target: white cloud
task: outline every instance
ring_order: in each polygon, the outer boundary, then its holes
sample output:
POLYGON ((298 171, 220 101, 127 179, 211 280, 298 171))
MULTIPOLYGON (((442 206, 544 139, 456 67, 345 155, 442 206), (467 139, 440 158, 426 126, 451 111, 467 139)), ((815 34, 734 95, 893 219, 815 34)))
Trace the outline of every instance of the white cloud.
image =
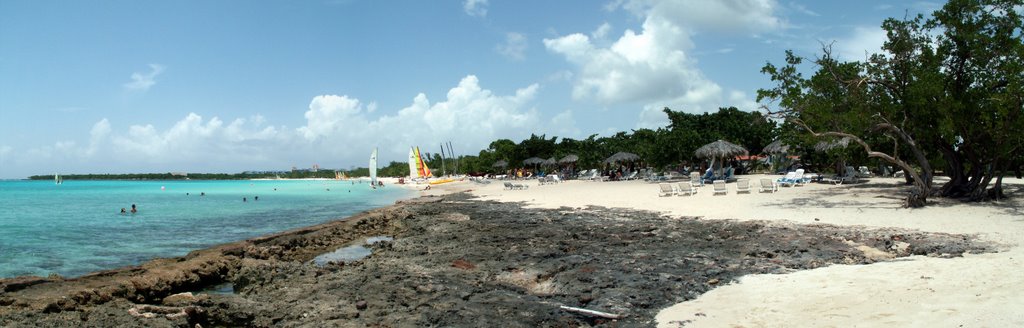
POLYGON ((405 161, 409 146, 419 146, 426 152, 434 152, 440 142, 451 141, 460 154, 475 154, 495 139, 508 138, 515 140, 546 129, 575 132, 575 123, 570 114, 564 113, 547 122, 530 105, 540 88, 538 84, 529 85, 504 96, 482 87, 477 77, 470 74, 449 90, 442 101, 432 102, 422 93, 412 98, 408 105, 396 110, 376 109, 376 102, 366 103, 352 96, 322 95, 313 97, 307 109, 294 111, 295 118, 302 114, 305 120, 302 126, 293 128, 271 125, 260 115, 228 120, 191 113, 163 129, 157 122, 116 127, 109 119, 98 120, 81 140, 67 140, 21 151, 8 146, 0 147, 0 162, 4 163, 1 174, 8 178, 55 172, 165 172, 186 170, 192 172, 238 172, 246 170, 286 169, 292 166, 307 167, 315 162, 326 168, 364 166, 371 147, 380 147, 382 161, 405 161))
POLYGON ((482 17, 486 16, 487 10, 488 0, 465 0, 463 5, 465 13, 471 16, 482 17))
POLYGON ((507 33, 505 43, 496 46, 496 51, 506 57, 515 60, 525 60, 525 52, 528 46, 527 40, 526 36, 520 33, 511 32, 507 33))
POLYGON ((156 84, 155 78, 164 71, 165 67, 158 64, 150 64, 149 66, 151 70, 149 73, 134 72, 131 76, 132 81, 123 85, 124 88, 135 91, 146 91, 151 87, 156 84))
POLYGON ((105 118, 95 124, 90 131, 90 138, 89 147, 85 150, 86 154, 90 156, 94 154, 99 150, 103 143, 111 132, 110 122, 105 118))
POLYGON ((795 2, 790 2, 789 7, 798 12, 809 16, 813 16, 817 17, 822 15, 814 11, 807 8, 803 5, 795 2))
MULTIPOLYGON (((308 141, 329 140, 336 144, 355 145, 368 148, 376 146, 380 147, 381 159, 403 160, 410 146, 419 145, 427 151, 435 144, 450 140, 461 149, 479 150, 486 148, 490 141, 500 138, 516 138, 535 129, 539 121, 537 112, 526 106, 534 98, 539 86, 534 84, 516 91, 514 95, 500 96, 489 90, 481 88, 477 76, 469 75, 462 79, 457 86, 449 90, 444 101, 433 103, 422 93, 413 98, 411 104, 390 115, 371 117, 367 111, 362 110, 359 100, 341 96, 324 95, 315 98, 306 113, 307 125, 297 129, 308 141)), ((341 146, 326 150, 338 157, 348 156, 350 151, 341 146)))
POLYGON ((777 30, 786 26, 786 22, 777 16, 774 12, 780 7, 775 0, 729 0, 715 1, 693 0, 632 0, 622 2, 621 7, 641 17, 658 17, 670 21, 679 26, 708 32, 725 33, 748 33, 759 34, 764 32, 777 30))
POLYGON ((606 22, 605 22, 594 31, 591 33, 591 37, 596 40, 604 40, 607 36, 611 29, 611 25, 606 22))
POLYGON ((833 54, 838 59, 846 61, 865 61, 871 54, 881 52, 881 48, 887 39, 886 31, 880 27, 865 27, 856 27, 852 30, 850 35, 844 38, 840 38, 833 44, 833 54))
MULTIPOLYGON (((700 1, 696 0, 673 1, 636 0, 611 3, 612 8, 622 8, 644 19, 639 31, 628 29, 617 39, 606 46, 596 40, 610 33, 610 26, 603 24, 588 36, 580 32, 543 40, 547 50, 563 56, 578 69, 573 75, 572 97, 579 101, 595 101, 604 105, 636 106, 642 109, 638 114, 638 127, 659 127, 667 123, 667 116, 660 111, 665 107, 695 113, 716 110, 720 107, 734 106, 746 110, 753 110, 757 107, 749 97, 737 98, 737 92, 727 90, 705 76, 692 56, 697 47, 692 39, 695 34, 708 32, 728 35, 755 36, 761 33, 778 31, 786 26, 786 22, 776 16, 778 6, 775 1, 767 0, 700 1)), ((726 53, 733 50, 724 48, 720 53, 726 53)))
POLYGON ((563 137, 575 137, 581 135, 581 130, 577 128, 576 121, 571 110, 567 110, 552 117, 551 121, 551 130, 557 135, 563 137))

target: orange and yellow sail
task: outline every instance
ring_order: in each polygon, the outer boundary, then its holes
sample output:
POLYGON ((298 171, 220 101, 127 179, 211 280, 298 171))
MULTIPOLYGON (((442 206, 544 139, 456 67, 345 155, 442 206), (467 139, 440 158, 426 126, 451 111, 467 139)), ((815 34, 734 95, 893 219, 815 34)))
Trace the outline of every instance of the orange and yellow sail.
POLYGON ((409 160, 410 176, 412 178, 425 178, 430 177, 433 175, 423 159, 418 147, 412 147, 410 150, 409 160))

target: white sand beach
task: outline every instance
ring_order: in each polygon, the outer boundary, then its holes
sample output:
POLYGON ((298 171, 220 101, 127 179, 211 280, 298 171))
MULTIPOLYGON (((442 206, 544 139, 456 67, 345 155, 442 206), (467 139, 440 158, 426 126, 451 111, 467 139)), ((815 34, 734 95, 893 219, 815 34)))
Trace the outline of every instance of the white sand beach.
POLYGON ((661 311, 657 318, 659 327, 772 327, 812 326, 817 327, 879 326, 950 327, 1024 327, 1024 251, 1020 244, 1024 237, 1024 180, 1004 179, 1004 187, 1011 200, 971 204, 935 198, 924 209, 907 209, 900 207, 904 191, 901 180, 889 178, 873 178, 864 183, 839 185, 813 183, 797 187, 784 187, 775 193, 758 193, 758 175, 750 176, 753 191, 748 194, 737 194, 735 184, 729 184, 728 195, 712 195, 712 186, 703 186, 695 196, 658 197, 658 185, 640 181, 610 182, 569 181, 558 184, 539 185, 535 180, 524 182, 530 186, 525 190, 504 190, 501 180, 486 185, 469 182, 461 182, 437 186, 424 194, 469 190, 478 198, 507 202, 524 202, 530 206, 548 208, 598 206, 662 211, 669 219, 740 220, 764 220, 802 224, 820 223, 846 226, 889 227, 948 233, 971 234, 1000 245, 998 253, 974 254, 953 258, 916 256, 868 265, 836 265, 793 273, 743 276, 738 282, 716 288, 694 300, 674 305, 661 311))

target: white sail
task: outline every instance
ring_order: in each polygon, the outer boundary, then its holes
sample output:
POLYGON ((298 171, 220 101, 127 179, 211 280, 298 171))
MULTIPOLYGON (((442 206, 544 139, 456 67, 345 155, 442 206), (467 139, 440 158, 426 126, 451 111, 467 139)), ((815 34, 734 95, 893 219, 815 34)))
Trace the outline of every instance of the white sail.
POLYGON ((410 175, 409 175, 411 179, 414 179, 419 177, 417 168, 416 164, 417 160, 417 158, 414 151, 412 147, 410 147, 410 149, 408 157, 408 163, 409 167, 410 175))
POLYGON ((371 154, 369 162, 369 173, 372 185, 377 185, 377 154, 378 152, 376 147, 371 154))

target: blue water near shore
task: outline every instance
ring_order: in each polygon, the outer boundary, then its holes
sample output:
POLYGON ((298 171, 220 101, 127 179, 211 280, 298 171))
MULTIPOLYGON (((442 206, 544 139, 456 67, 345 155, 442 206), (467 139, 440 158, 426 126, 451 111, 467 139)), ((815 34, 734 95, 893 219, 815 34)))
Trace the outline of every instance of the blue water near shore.
POLYGON ((329 180, 203 181, 71 181, 58 185, 51 181, 0 181, 0 278, 27 275, 47 276, 52 273, 73 277, 94 271, 139 264, 154 258, 181 256, 193 250, 346 217, 368 209, 392 204, 397 200, 415 196, 411 191, 398 187, 370 188, 367 183, 329 180), (121 207, 129 209, 135 203, 140 211, 134 214, 119 214, 121 207))

